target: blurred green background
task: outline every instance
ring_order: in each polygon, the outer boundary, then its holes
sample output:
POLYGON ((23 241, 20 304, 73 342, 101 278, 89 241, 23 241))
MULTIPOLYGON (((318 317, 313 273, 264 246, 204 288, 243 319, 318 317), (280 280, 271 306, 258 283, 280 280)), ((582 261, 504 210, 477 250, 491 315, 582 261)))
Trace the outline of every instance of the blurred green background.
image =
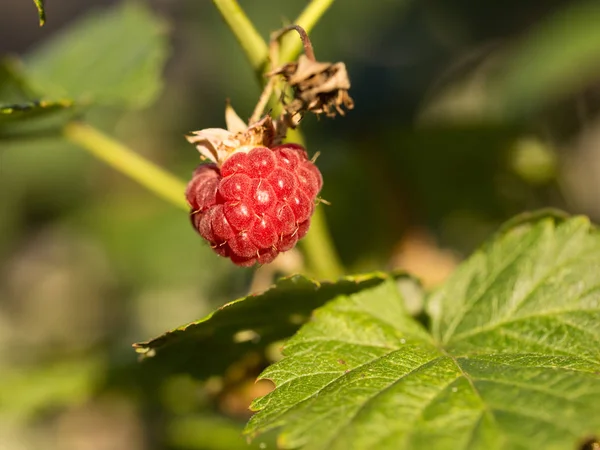
MULTIPOLYGON (((321 195, 332 204, 324 207, 334 242, 348 273, 404 267, 422 278, 426 287, 436 286, 505 219, 526 210, 551 206, 600 219, 600 3, 548 0, 485 2, 470 0, 337 0, 311 34, 318 59, 347 63, 356 107, 343 119, 306 118, 303 125, 309 154, 320 152, 318 163, 326 181, 321 195)), ((269 358, 252 354, 221 377, 200 382, 184 375, 166 376, 139 364, 130 345, 202 316, 222 304, 270 282, 272 274, 237 268, 214 255, 192 229, 185 214, 58 136, 0 137, 0 450, 246 449, 241 433, 250 400, 270 387, 253 381, 269 358)), ((190 130, 223 126, 224 99, 229 98, 242 117, 249 116, 260 92, 244 54, 210 1, 155 0, 144 3, 168 24, 168 57, 160 90, 151 106, 135 110, 106 105, 88 110, 88 121, 186 180, 198 162, 198 153, 182 136, 190 130)), ((0 2, 0 54, 23 58, 85 16, 116 5, 116 1, 53 0, 47 3, 47 25, 39 29, 32 1, 10 0, 0 2)), ((308 0, 245 0, 240 3, 265 38, 301 12, 308 0)), ((73 80, 111 64, 110 55, 73 80)), ((274 448, 269 440, 260 448, 274 448)))

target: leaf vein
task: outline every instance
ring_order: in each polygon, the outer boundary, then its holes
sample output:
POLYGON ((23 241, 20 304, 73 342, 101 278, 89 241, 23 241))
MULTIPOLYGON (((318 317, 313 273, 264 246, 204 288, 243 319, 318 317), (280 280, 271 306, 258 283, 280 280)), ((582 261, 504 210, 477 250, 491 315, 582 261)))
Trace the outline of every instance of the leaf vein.
MULTIPOLYGON (((512 318, 513 319, 493 323, 455 335, 452 340, 453 344, 459 341, 487 332, 492 331, 503 326, 529 320, 533 318, 542 318, 546 317, 551 318, 564 314, 583 312, 581 308, 576 309, 569 309, 551 310, 542 312, 538 312, 523 316, 512 318)), ((600 312, 600 307, 598 308, 590 308, 583 310, 590 312, 600 312)))
MULTIPOLYGON (((338 436, 339 437, 343 430, 350 426, 352 422, 368 404, 409 376, 414 374, 428 367, 433 365, 443 358, 442 356, 438 356, 438 357, 428 361, 426 363, 422 364, 408 372, 393 380, 389 385, 382 389, 377 391, 374 395, 366 399, 359 408, 350 415, 345 424, 341 425, 328 441, 329 444, 332 444, 338 436)), ((432 400, 437 397, 438 394, 424 404, 422 409, 425 409, 427 405, 429 405, 432 400)), ((450 384, 456 380, 451 380, 449 384, 450 384)), ((391 353, 386 356, 389 356, 393 353, 391 353)), ((328 445, 324 446, 327 449, 328 445)))
MULTIPOLYGON (((273 420, 282 416, 290 410, 290 409, 295 408, 317 396, 321 392, 329 386, 336 382, 342 377, 354 372, 362 368, 378 361, 392 354, 394 352, 390 352, 379 356, 370 360, 347 371, 340 372, 339 376, 333 379, 304 398, 295 403, 295 404, 280 410, 279 414, 275 415, 273 420)), ((277 385, 276 388, 278 391, 282 386, 291 382, 298 378, 298 377, 285 382, 281 385, 277 385)), ((313 374, 308 374, 303 376, 309 376, 313 374)))
POLYGON ((515 263, 519 257, 526 252, 526 246, 517 246, 514 254, 513 254, 508 257, 504 265, 502 266, 496 271, 492 273, 488 273, 486 280, 480 284, 479 289, 469 301, 465 302, 459 314, 457 314, 444 333, 445 338, 442 340, 446 341, 449 335, 450 337, 454 331, 464 318, 466 314, 485 294, 493 284, 497 281, 499 277, 515 263))

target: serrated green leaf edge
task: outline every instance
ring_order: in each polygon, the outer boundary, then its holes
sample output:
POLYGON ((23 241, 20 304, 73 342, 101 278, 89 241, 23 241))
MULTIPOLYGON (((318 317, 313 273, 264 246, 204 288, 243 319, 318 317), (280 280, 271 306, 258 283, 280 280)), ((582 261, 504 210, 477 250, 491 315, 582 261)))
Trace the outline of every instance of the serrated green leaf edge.
MULTIPOLYGON (((356 296, 366 295, 367 291, 371 294, 380 290, 397 296, 399 302, 395 303, 396 308, 385 311, 378 311, 377 316, 385 318, 387 327, 389 327, 388 318, 392 321, 401 320, 405 326, 401 333, 406 339, 406 346, 413 346, 412 339, 421 339, 423 343, 427 342, 434 349, 433 337, 425 327, 409 314, 406 306, 404 294, 399 290, 396 281, 389 277, 384 277, 379 284, 371 286, 367 289, 358 291, 331 301, 314 311, 313 320, 304 325, 300 329, 285 345, 282 350, 283 360, 268 367, 259 375, 258 380, 268 380, 274 383, 276 387, 275 391, 255 399, 250 406, 251 411, 257 412, 247 424, 243 433, 252 439, 265 432, 282 428, 283 424, 277 418, 261 428, 259 422, 263 419, 262 415, 271 401, 279 393, 278 389, 282 387, 277 379, 282 361, 284 365, 294 353, 291 349, 296 346, 311 345, 315 341, 304 341, 303 330, 316 326, 323 314, 328 315, 331 308, 335 309, 339 306, 344 313, 348 312, 353 307, 340 306, 340 302, 356 296)), ((338 360, 337 375, 344 376, 363 365, 355 366, 345 358, 338 360)), ((283 448, 290 448, 284 441, 285 430, 279 437, 278 441, 283 448)), ((347 325, 347 321, 341 318, 336 329, 344 329, 347 325)), ((360 330, 360 334, 370 334, 374 329, 365 328, 360 330)), ((380 342, 376 347, 383 349, 388 347, 380 342)), ((318 359, 318 354, 312 354, 311 358, 318 359)))
POLYGON ((182 334, 194 328, 199 327, 208 322, 214 317, 218 315, 240 303, 251 301, 257 297, 270 294, 280 289, 285 289, 301 283, 304 283, 316 290, 324 286, 331 286, 339 283, 348 282, 359 284, 370 281, 378 280, 382 282, 387 279, 393 278, 395 279, 403 276, 411 277, 403 272, 397 272, 390 274, 382 272, 373 272, 373 273, 348 276, 343 277, 336 281, 319 281, 311 279, 303 275, 293 275, 281 278, 267 290, 258 294, 253 294, 237 299, 225 304, 201 319, 184 325, 169 331, 157 337, 144 342, 135 343, 131 346, 143 357, 151 357, 155 356, 157 350, 179 339, 182 334))
POLYGON ((52 101, 44 100, 34 101, 26 103, 2 105, 0 105, 0 114, 8 115, 22 113, 31 111, 35 109, 43 109, 58 108, 63 109, 73 107, 75 103, 71 100, 65 99, 52 101))
POLYGON ((39 23, 40 27, 44 25, 46 20, 45 10, 44 5, 44 0, 34 0, 34 3, 38 11, 39 23))
POLYGON ((514 229, 524 225, 532 224, 544 219, 551 219, 558 223, 567 220, 572 217, 566 212, 556 208, 543 208, 538 210, 523 212, 509 219, 502 224, 500 226, 487 242, 491 242, 498 238, 502 235, 514 229))
MULTIPOLYGON (((271 403, 279 406, 283 398, 277 397, 278 389, 282 386, 277 386, 275 391, 257 399, 252 404, 251 409, 260 413, 252 417, 245 430, 244 433, 254 438, 257 434, 276 428, 280 429, 283 425, 284 431, 280 436, 279 443, 286 448, 295 448, 299 447, 306 448, 298 439, 298 433, 296 429, 294 437, 290 442, 288 434, 285 430, 287 426, 302 420, 302 416, 297 414, 287 418, 284 422, 279 416, 287 414, 287 410, 284 410, 283 413, 275 412, 275 417, 267 420, 265 424, 258 424, 262 418, 259 414, 271 403)), ((569 219, 571 220, 564 220, 562 214, 557 215, 552 211, 544 211, 542 212, 536 212, 529 214, 508 222, 507 228, 503 234, 513 231, 519 235, 527 231, 527 228, 547 228, 548 222, 553 222, 552 228, 556 229, 559 227, 581 231, 584 229, 590 234, 597 233, 597 228, 592 225, 587 217, 581 216, 576 216, 569 219), (534 220, 537 216, 538 220, 534 220), (546 227, 544 225, 545 221, 546 227)), ((272 375, 279 372, 284 373, 289 373, 291 369, 285 365, 283 369, 280 365, 288 359, 284 357, 283 360, 267 368, 260 377, 263 379, 273 379, 272 375)), ((288 345, 302 345, 303 341, 300 337, 303 331, 307 328, 316 326, 318 319, 317 314, 317 320, 305 325, 288 343, 288 345)), ((600 373, 593 367, 598 367, 599 361, 597 363, 587 367, 587 369, 581 371, 581 376, 588 377, 597 378, 600 373)), ((454 361, 456 358, 449 354, 442 348, 437 348, 436 344, 430 349, 425 350, 435 350, 440 351, 444 357, 449 358, 454 361)), ((551 354, 537 356, 548 359, 547 364, 551 359, 556 364, 556 359, 563 356, 559 355, 551 354)), ((321 311, 326 312, 331 308, 331 304, 317 310, 317 312, 321 311)), ((502 442, 495 442, 495 447, 489 447, 490 448, 504 448, 502 442)), ((479 359, 485 364, 486 358, 488 354, 479 355, 479 359)), ((490 241, 502 239, 502 236, 494 235, 490 241)), ((515 355, 507 354, 507 362, 515 355)), ((493 243, 488 241, 484 246, 484 248, 493 243)), ((470 375, 462 375, 468 380, 470 380, 470 375)), ((318 358, 318 354, 313 354, 311 358, 318 358)), ((467 362, 469 359, 469 355, 463 357, 467 362)), ((475 355, 472 360, 477 362, 477 355, 475 355)), ((484 249, 480 249, 475 255, 481 253, 484 249)), ((566 370, 572 370, 573 367, 565 367, 566 370)), ((313 341, 309 340, 310 343, 316 340, 313 336, 313 341)), ((488 447, 472 447, 475 448, 488 448, 488 447)), ((435 332, 433 335, 428 334, 430 337, 435 336, 435 332)), ((586 359, 582 357, 580 363, 586 359)), ((306 443, 311 442, 308 437, 306 443)), ((344 312, 346 308, 342 308, 341 311, 344 312)), ((318 393, 311 396, 315 398, 318 393)), ((306 429, 304 434, 308 433, 308 429, 306 429)), ((331 323, 325 326, 331 327, 331 323)), ((562 428, 557 424, 557 428, 562 428)), ((483 378, 484 382, 488 379, 483 378)), ((343 322, 341 318, 339 323, 343 322)), ((283 355, 286 356, 285 350, 283 355)), ((328 382, 325 387, 329 386, 328 382)), ((490 359, 490 363, 494 362, 490 359)), ((429 347, 429 344, 424 346, 429 347)), ((461 371, 460 366, 457 365, 461 371)), ((304 376, 302 373, 300 377, 304 376)), ((284 395, 284 402, 286 398, 284 395)), ((443 448, 449 448, 448 446, 443 448)), ((566 241, 564 244, 567 245, 566 241)), ((423 432, 423 430, 418 431, 423 432)))
POLYGON ((42 114, 46 114, 72 108, 77 105, 72 99, 66 98, 48 99, 41 96, 30 87, 22 68, 20 61, 11 57, 5 57, 0 59, 0 71, 4 75, 8 77, 8 82, 13 83, 18 93, 18 98, 14 98, 9 101, 0 99, 0 126, 33 116, 37 113, 42 114))

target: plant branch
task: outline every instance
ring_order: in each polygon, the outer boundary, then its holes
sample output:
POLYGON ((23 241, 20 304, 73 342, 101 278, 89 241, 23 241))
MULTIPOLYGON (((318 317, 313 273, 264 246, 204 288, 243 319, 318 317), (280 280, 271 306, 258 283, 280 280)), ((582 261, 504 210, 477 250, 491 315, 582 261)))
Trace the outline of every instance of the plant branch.
POLYGON ((213 2, 220 12, 223 18, 234 34, 244 51, 252 67, 259 78, 262 82, 262 75, 266 66, 268 55, 268 49, 267 45, 236 0, 213 0, 213 2))
MULTIPOLYGON (((334 0, 313 0, 298 17, 293 23, 301 27, 309 34, 321 17, 329 8, 333 4, 334 0)), ((280 56, 280 62, 284 63, 295 60, 302 50, 302 42, 298 41, 298 39, 291 35, 283 38, 282 41, 280 56)))
POLYGON ((121 143, 105 135, 93 127, 82 122, 75 121, 67 124, 63 130, 63 135, 71 142, 83 148, 115 169, 128 176, 167 201, 189 212, 189 206, 185 200, 184 194, 186 187, 186 183, 136 153, 121 143))
MULTIPOLYGON (((271 39, 271 48, 278 49, 277 43, 284 35, 290 31, 295 30, 299 35, 301 40, 305 55, 312 61, 316 61, 313 47, 307 32, 304 28, 296 24, 293 24, 283 28, 272 34, 271 39)), ((272 64, 275 64, 273 52, 271 49, 271 54, 272 64)), ((273 66, 272 70, 276 68, 273 66)))
MULTIPOLYGON (((311 224, 307 234, 299 243, 302 247, 308 267, 314 276, 321 279, 336 279, 340 277, 344 274, 344 269, 333 243, 327 224, 322 204, 317 206, 311 220, 311 224)), ((286 140, 304 145, 304 140, 301 132, 297 129, 289 129, 286 140)))
POLYGON ((275 78, 271 77, 265 86, 257 104, 249 121, 250 126, 251 125, 259 121, 265 109, 271 98, 275 82, 275 78))
POLYGON ((325 217, 324 211, 322 206, 317 206, 311 220, 311 225, 308 234, 298 243, 302 246, 308 267, 313 274, 320 279, 325 279, 334 280, 340 277, 344 274, 344 270, 340 262, 329 232, 325 217))

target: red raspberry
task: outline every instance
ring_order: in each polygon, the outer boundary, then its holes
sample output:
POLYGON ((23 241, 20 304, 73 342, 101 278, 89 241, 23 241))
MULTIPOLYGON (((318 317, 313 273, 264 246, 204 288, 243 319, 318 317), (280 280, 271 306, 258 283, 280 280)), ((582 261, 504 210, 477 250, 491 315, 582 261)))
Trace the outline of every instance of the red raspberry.
POLYGON ((191 216, 193 225, 202 237, 206 239, 217 254, 230 258, 236 265, 247 266, 269 263, 280 253, 291 249, 307 233, 316 198, 322 186, 322 177, 320 171, 309 159, 303 147, 296 144, 285 144, 273 148, 257 147, 246 153, 241 152, 235 153, 224 162, 219 170, 216 164, 203 164, 197 168, 187 188, 186 197, 192 209, 191 216))

